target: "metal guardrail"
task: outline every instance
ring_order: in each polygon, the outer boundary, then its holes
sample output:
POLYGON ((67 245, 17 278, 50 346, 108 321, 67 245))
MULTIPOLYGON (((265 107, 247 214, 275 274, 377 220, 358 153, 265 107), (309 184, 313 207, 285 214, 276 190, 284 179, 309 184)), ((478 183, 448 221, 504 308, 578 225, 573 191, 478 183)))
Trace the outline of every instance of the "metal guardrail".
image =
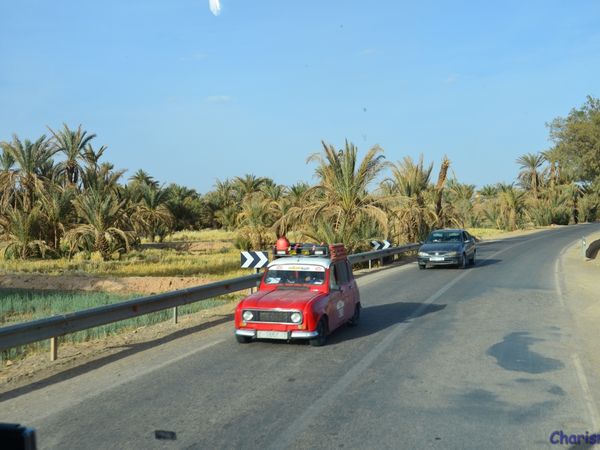
MULTIPOLYGON (((196 287, 149 296, 109 305, 88 309, 28 322, 20 323, 0 328, 0 351, 47 339, 51 339, 51 360, 54 361, 57 357, 58 346, 57 337, 67 334, 127 319, 167 309, 173 308, 175 322, 177 322, 177 307, 222 295, 256 287, 263 274, 254 274, 247 276, 224 280, 196 287)), ((410 244, 405 246, 393 247, 387 249, 354 254, 348 256, 349 261, 354 264, 368 261, 371 268, 371 260, 381 260, 386 257, 417 249, 420 244, 410 244)))

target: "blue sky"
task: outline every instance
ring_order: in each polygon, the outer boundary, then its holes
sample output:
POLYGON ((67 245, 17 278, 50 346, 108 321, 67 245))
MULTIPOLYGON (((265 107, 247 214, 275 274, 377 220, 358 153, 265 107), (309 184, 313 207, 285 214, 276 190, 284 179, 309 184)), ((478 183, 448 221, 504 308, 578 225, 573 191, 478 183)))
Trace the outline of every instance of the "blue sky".
POLYGON ((321 139, 340 147, 346 138, 356 144, 363 155, 374 143, 383 146, 387 160, 395 162, 408 155, 417 158, 420 153, 437 168, 444 153, 448 155, 458 180, 478 185, 514 180, 518 170, 515 160, 521 153, 542 151, 550 145, 545 123, 584 103, 586 95, 600 96, 600 1, 441 2, 282 0, 221 0, 221 15, 212 15, 207 0, 59 1, 3 1, 0 9, 0 140, 10 140, 12 133, 32 140, 65 122, 97 134, 95 145, 108 145, 105 158, 129 173, 143 168, 163 183, 175 182, 207 192, 217 180, 250 173, 270 177, 283 184, 313 180, 314 164, 306 164, 306 157, 320 149, 321 139))

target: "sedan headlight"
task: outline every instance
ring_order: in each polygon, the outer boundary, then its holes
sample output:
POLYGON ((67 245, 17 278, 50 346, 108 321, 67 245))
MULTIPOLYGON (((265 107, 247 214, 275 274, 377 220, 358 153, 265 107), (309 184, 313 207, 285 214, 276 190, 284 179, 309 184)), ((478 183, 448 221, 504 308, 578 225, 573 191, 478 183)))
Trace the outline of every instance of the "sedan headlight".
POLYGON ((452 257, 456 257, 458 254, 458 252, 456 251, 449 251, 451 252, 447 252, 445 256, 452 257))
POLYGON ((430 255, 426 252, 423 252, 419 251, 418 254, 418 256, 423 257, 427 257, 430 255))
POLYGON ((243 320, 246 321, 251 321, 253 318, 253 313, 250 311, 244 311, 242 315, 243 320))
POLYGON ((290 320, 294 323, 301 323, 302 321, 302 314, 298 312, 293 312, 290 316, 290 320))

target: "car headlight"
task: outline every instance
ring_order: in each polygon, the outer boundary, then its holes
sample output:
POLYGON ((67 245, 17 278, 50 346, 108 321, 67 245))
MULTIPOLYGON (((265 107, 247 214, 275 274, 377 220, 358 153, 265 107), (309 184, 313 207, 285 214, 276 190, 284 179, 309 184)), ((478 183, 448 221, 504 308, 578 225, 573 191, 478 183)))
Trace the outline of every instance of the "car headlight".
POLYGON ((458 252, 454 251, 450 251, 452 252, 448 252, 447 251, 446 256, 452 257, 456 257, 458 254, 458 252))
POLYGON ((251 321, 253 318, 253 313, 250 311, 244 311, 242 315, 243 320, 246 321, 251 321))
POLYGON ((427 257, 430 255, 426 252, 423 252, 419 251, 418 254, 418 256, 423 257, 427 257))
POLYGON ((298 312, 293 312, 290 316, 290 320, 294 323, 301 323, 302 321, 302 314, 298 312))

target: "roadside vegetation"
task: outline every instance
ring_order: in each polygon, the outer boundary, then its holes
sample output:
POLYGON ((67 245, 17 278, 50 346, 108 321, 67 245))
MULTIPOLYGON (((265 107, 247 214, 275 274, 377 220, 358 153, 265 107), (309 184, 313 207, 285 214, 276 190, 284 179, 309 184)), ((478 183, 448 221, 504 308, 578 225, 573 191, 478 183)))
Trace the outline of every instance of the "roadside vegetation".
MULTIPOLYGON (((104 159, 108 147, 95 145, 97 137, 79 127, 72 129, 67 125, 33 141, 15 136, 0 143, 0 272, 118 276, 195 276, 209 280, 249 274, 240 268, 239 249, 266 250, 283 234, 294 241, 344 242, 351 252, 369 249, 371 239, 387 239, 396 244, 421 240, 435 227, 464 227, 480 238, 525 228, 600 220, 600 100, 588 96, 586 103, 566 116, 554 119, 548 126, 553 145, 541 153, 525 153, 515 161, 519 171, 515 182, 492 184, 478 188, 450 177, 452 162, 445 156, 434 173, 434 162, 406 157, 396 162, 386 160, 384 150, 377 146, 368 149, 361 159, 357 146, 347 141, 340 149, 322 141, 322 151, 308 156, 307 163, 315 166, 316 184, 279 185, 271 179, 250 174, 217 181, 212 190, 204 194, 178 184, 162 185, 142 168, 126 179, 125 172, 104 159)), ((0 326, 120 301, 128 297, 103 293, 32 292, 0 289, 0 326)), ((170 319, 172 311, 164 311, 61 337, 64 342, 82 342, 170 319)), ((188 314, 240 297, 235 295, 181 307, 180 314, 188 314)), ((22 355, 25 349, 14 349, 0 354, 0 360, 22 355)), ((27 346, 26 350, 46 349, 48 342, 27 346)))
POLYGON ((162 185, 142 168, 125 180, 124 173, 105 160, 106 146, 96 146, 96 137, 79 126, 75 130, 67 125, 33 141, 15 136, 0 143, 0 270, 59 273, 75 271, 116 275, 228 275, 234 273, 239 259, 235 249, 267 249, 280 234, 293 235, 297 240, 342 241, 353 251, 368 249, 371 239, 387 239, 397 244, 423 239, 432 228, 445 227, 489 228, 509 231, 523 228, 597 220, 600 215, 600 100, 589 96, 585 104, 565 117, 556 118, 548 125, 553 147, 539 153, 525 153, 515 161, 519 171, 515 182, 475 187, 449 176, 452 162, 444 157, 435 173, 433 164, 422 156, 416 161, 408 157, 396 162, 386 160, 384 150, 377 146, 367 149, 362 159, 356 146, 348 141, 340 149, 323 141, 322 151, 309 156, 306 162, 315 166, 316 184, 279 185, 271 179, 250 174, 217 181, 212 191, 202 194, 178 184, 162 185), (192 252, 167 243, 206 241, 205 251, 192 252))
MULTIPOLYGON (((35 292, 13 289, 0 289, 0 327, 16 323, 62 314, 124 301, 137 296, 132 294, 126 296, 99 292, 93 293, 42 291, 35 292)), ((172 319, 172 310, 165 310, 73 333, 60 337, 59 342, 75 343, 101 339, 130 330, 152 325, 172 319)), ((240 294, 232 294, 179 307, 178 312, 179 316, 183 316, 230 303, 239 300, 240 294)), ((49 341, 41 341, 19 348, 14 348, 0 353, 0 361, 8 360, 17 358, 28 352, 35 352, 49 349, 49 341)))

